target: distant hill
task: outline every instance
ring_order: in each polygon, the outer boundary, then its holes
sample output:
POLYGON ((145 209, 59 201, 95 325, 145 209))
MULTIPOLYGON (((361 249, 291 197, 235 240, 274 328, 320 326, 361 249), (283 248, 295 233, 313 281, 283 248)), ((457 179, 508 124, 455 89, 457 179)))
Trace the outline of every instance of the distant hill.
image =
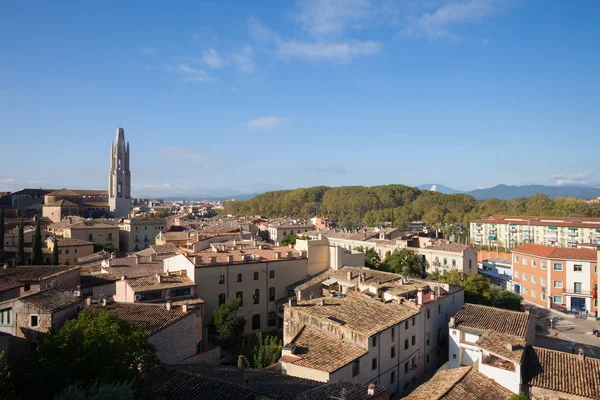
POLYGON ((445 194, 451 194, 464 193, 460 191, 440 184, 424 184, 422 185, 417 186, 418 189, 423 190, 427 190, 434 191, 445 194))
POLYGON ((249 200, 261 193, 254 193, 252 194, 232 194, 228 196, 214 196, 206 195, 188 196, 190 195, 182 196, 175 196, 159 197, 163 200, 168 201, 175 201, 179 200, 186 201, 200 201, 204 200, 209 201, 215 201, 238 200, 249 200))
POLYGON ((528 197, 537 194, 547 194, 550 198, 565 197, 571 197, 583 199, 590 199, 600 197, 600 188, 588 187, 566 186, 527 185, 525 186, 512 186, 501 184, 490 188, 473 190, 465 193, 471 195, 478 200, 482 200, 492 198, 496 198, 504 200, 508 200, 520 197, 528 197))

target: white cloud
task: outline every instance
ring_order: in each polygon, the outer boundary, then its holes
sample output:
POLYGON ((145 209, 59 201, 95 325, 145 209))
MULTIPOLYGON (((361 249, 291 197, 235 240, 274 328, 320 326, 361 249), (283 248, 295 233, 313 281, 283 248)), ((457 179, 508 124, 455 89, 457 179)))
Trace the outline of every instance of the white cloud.
POLYGON ((255 72, 257 68, 254 61, 253 56, 254 54, 252 46, 246 45, 244 48, 237 52, 233 53, 232 58, 236 66, 239 71, 245 73, 250 74, 255 72))
POLYGON ((167 189, 171 189, 172 187, 173 186, 169 183, 166 183, 162 186, 167 189))
POLYGON ((15 181, 15 179, 13 178, 8 178, 4 179, 0 179, 0 182, 3 183, 14 183, 15 181))
POLYGON ((221 161, 216 157, 212 155, 199 152, 189 148, 171 146, 161 148, 161 152, 164 158, 176 159, 201 166, 207 168, 220 168, 222 165, 221 161))
POLYGON ((348 61, 355 57, 366 56, 374 54, 380 51, 382 47, 381 43, 377 42, 362 42, 358 41, 352 42, 340 42, 328 43, 320 42, 312 43, 308 42, 284 41, 277 44, 278 55, 285 60, 292 58, 301 58, 311 60, 348 61))
POLYGON ((404 31, 405 34, 423 35, 430 38, 451 37, 456 37, 449 30, 449 26, 481 21, 487 17, 498 15, 514 4, 514 0, 466 0, 458 2, 456 1, 441 6, 432 12, 426 13, 415 19, 404 31))
POLYGON ((555 182, 556 185, 586 185, 593 184, 592 177, 594 173, 587 171, 589 172, 584 172, 572 174, 558 174, 551 177, 555 182))
POLYGON ((200 69, 192 67, 186 64, 178 64, 176 65, 170 65, 162 66, 168 71, 176 73, 184 77, 184 80, 188 82, 207 82, 212 80, 208 74, 204 71, 200 69))
POLYGON ((202 59, 203 63, 207 65, 211 68, 216 69, 222 68, 225 64, 225 61, 222 59, 217 50, 211 48, 202 52, 202 59))
POLYGON ((264 117, 260 117, 246 122, 245 127, 248 129, 271 129, 277 127, 283 123, 287 122, 287 119, 270 116, 266 116, 264 117))
POLYGON ((346 29, 359 26, 360 22, 373 14, 374 10, 373 4, 368 0, 302 0, 298 2, 299 8, 299 12, 297 18, 304 30, 313 36, 334 35, 343 33, 346 29))
POLYGON ((156 49, 150 48, 144 48, 143 47, 142 52, 147 55, 152 56, 156 55, 157 53, 156 49))

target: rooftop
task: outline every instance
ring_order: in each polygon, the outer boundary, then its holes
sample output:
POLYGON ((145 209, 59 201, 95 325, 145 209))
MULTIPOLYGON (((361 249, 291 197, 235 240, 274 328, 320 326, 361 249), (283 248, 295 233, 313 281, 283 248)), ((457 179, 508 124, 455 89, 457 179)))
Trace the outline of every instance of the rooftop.
POLYGON ((130 279, 126 281, 135 292, 140 292, 174 288, 195 286, 195 284, 189 277, 180 275, 176 273, 162 273, 155 276, 147 276, 130 279))
MULTIPOLYGON (((185 313, 182 306, 173 304, 171 310, 167 310, 164 304, 130 303, 112 302, 105 306, 95 303, 90 306, 86 306, 86 309, 93 310, 105 310, 108 312, 113 312, 117 314, 118 318, 125 320, 143 329, 147 335, 151 336, 196 311, 193 302, 185 313)), ((198 299, 198 303, 203 302, 198 299)))
POLYGON ((375 388, 374 396, 368 395, 369 384, 361 384, 342 381, 338 381, 338 382, 322 385, 302 393, 300 399, 305 400, 341 399, 348 400, 371 400, 375 397, 384 395, 388 391, 385 387, 376 385, 375 388))
POLYGON ((521 225, 542 226, 571 227, 596 229, 600 229, 600 218, 578 218, 560 217, 538 216, 517 216, 496 215, 485 218, 472 220, 471 223, 505 224, 521 225))
MULTIPOLYGON (((280 259, 287 259, 286 254, 291 252, 291 258, 302 258, 302 253, 290 247, 275 247, 268 245, 257 245, 256 247, 252 246, 243 246, 243 248, 237 245, 234 249, 224 246, 217 252, 211 249, 203 250, 195 253, 189 254, 196 266, 211 266, 211 257, 215 257, 215 264, 242 264, 254 262, 263 262, 267 260, 276 260, 276 253, 279 253, 280 259), (232 261, 229 261, 229 257, 233 257, 232 261)), ((221 244, 214 244, 218 246, 221 244)))
POLYGON ((458 243, 443 240, 439 240, 430 245, 425 247, 425 249, 434 250, 444 251, 449 252, 462 253, 470 248, 469 246, 458 243))
POLYGON ((65 199, 49 203, 44 204, 43 207, 79 207, 79 205, 67 200, 63 200, 65 199))
POLYGON ((597 261, 598 251, 587 248, 565 248, 561 247, 545 246, 537 244, 527 244, 512 251, 518 253, 532 255, 545 258, 552 259, 576 260, 597 261))
POLYGON ((520 338, 525 338, 529 324, 530 315, 523 312, 512 311, 491 307, 466 303, 463 307, 454 317, 456 327, 463 327, 486 331, 491 330, 495 332, 520 338))
POLYGON ((334 321, 350 329, 370 337, 377 333, 401 322, 419 313, 418 309, 405 304, 399 304, 395 302, 384 303, 357 292, 350 290, 342 297, 330 297, 299 301, 296 306, 292 306, 295 311, 317 319, 334 321), (323 300, 326 305, 320 305, 323 300))
POLYGON ((61 247, 72 246, 79 246, 92 245, 93 247, 93 243, 91 242, 86 241, 77 239, 69 238, 55 238, 58 242, 59 248, 61 247))
POLYGON ((483 349, 491 352, 505 359, 519 363, 521 362, 526 347, 526 343, 524 339, 518 338, 493 331, 486 331, 476 342, 477 346, 483 349), (512 350, 508 350, 507 343, 512 344, 512 350))
POLYGON ((56 311, 79 303, 83 303, 83 299, 80 297, 76 297, 73 293, 55 288, 50 288, 26 296, 20 297, 19 300, 25 303, 46 311, 56 311))
POLYGON ((0 292, 12 289, 23 286, 23 283, 21 283, 15 280, 11 279, 7 277, 0 277, 0 292))
POLYGON ((297 346, 293 356, 286 356, 282 357, 281 361, 286 362, 305 367, 329 372, 333 372, 346 365, 356 359, 368 353, 365 349, 357 345, 346 342, 332 335, 311 326, 304 326, 292 341, 297 346))
POLYGON ((49 279, 71 271, 79 270, 79 266, 20 266, 11 268, 0 271, 0 276, 6 277, 10 277, 10 278, 20 282, 35 282, 49 279))
POLYGON ((527 350, 523 367, 525 373, 524 380, 528 385, 592 399, 600 399, 600 360, 569 353, 529 346, 527 350))

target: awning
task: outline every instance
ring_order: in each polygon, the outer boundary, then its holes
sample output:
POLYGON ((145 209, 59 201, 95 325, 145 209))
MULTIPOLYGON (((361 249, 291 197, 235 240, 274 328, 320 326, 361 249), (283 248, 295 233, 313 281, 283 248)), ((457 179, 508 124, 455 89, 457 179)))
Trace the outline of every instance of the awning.
POLYGON ((557 227, 555 226, 548 226, 548 229, 555 230, 557 230, 557 227))
POLYGON ((517 224, 510 224, 509 226, 513 227, 511 226, 517 226, 517 224))
POLYGON ((596 229, 596 232, 600 233, 600 229, 596 229))
POLYGON ((568 230, 572 231, 576 231, 579 229, 577 228, 570 227, 569 229, 568 227, 568 230))
POLYGON ((496 236, 495 235, 492 235, 488 236, 488 240, 489 239, 495 240, 496 238, 496 236))
POLYGON ((333 278, 330 278, 322 282, 323 285, 329 286, 337 282, 337 280, 333 278))

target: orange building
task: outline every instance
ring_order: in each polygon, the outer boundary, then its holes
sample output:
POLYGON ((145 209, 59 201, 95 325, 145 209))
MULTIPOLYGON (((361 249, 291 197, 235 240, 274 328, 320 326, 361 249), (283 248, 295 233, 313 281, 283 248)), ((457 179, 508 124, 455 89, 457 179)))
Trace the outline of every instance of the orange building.
POLYGON ((598 306, 598 251, 584 248, 565 248, 546 246, 534 244, 528 244, 513 250, 513 290, 521 295, 525 301, 538 305, 547 309, 553 308, 562 311, 576 311, 587 312, 593 316, 597 316, 598 306))

